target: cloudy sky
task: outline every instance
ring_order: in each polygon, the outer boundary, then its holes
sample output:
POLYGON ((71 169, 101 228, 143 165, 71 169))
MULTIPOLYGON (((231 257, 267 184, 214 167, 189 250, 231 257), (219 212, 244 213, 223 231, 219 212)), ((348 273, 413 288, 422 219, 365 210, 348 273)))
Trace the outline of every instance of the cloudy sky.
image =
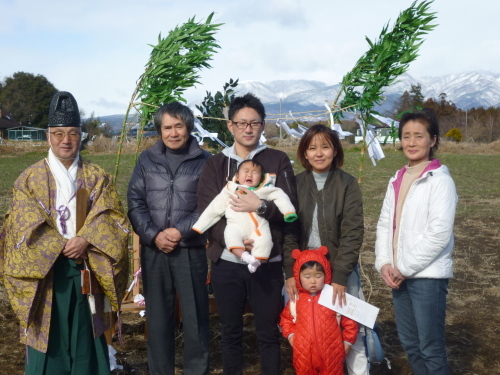
MULTIPOLYGON (((299 79, 316 80, 335 85, 367 49, 365 35, 372 39, 377 37, 383 25, 396 19, 400 11, 410 6, 413 0, 257 0, 244 2, 224 0, 144 0, 140 1, 118 0, 88 0, 84 1, 50 0, 0 0, 1 17, 0 26, 0 81, 18 71, 44 75, 58 89, 72 92, 88 116, 93 111, 96 116, 124 113, 134 89, 136 81, 143 71, 152 49, 147 44, 156 44, 160 31, 164 37, 171 29, 195 16, 197 20, 205 19, 211 12, 215 11, 214 21, 224 24, 216 36, 221 48, 211 62, 212 68, 201 72, 201 85, 189 90, 186 97, 187 101, 202 100, 206 90, 216 92, 230 79, 268 81, 280 79, 299 79)), ((431 9, 437 12, 439 26, 429 34, 420 50, 420 57, 412 64, 409 73, 416 76, 436 76, 481 69, 500 72, 500 37, 499 28, 500 0, 436 0, 431 9)))

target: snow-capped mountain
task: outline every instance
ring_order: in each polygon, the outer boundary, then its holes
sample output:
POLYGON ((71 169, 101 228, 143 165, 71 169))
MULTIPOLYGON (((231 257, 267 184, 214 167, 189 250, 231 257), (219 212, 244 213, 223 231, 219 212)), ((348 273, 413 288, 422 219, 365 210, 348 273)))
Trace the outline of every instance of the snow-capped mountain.
POLYGON ((250 92, 254 93, 265 103, 279 102, 281 97, 283 100, 291 98, 297 94, 302 95, 307 92, 320 92, 328 86, 325 83, 317 81, 299 80, 280 80, 263 83, 258 81, 248 81, 240 82, 236 89, 237 93, 250 92))
MULTIPOLYGON (((420 77, 403 74, 398 81, 385 91, 386 101, 380 106, 375 109, 384 114, 390 114, 393 110, 394 104, 406 90, 410 91, 411 85, 421 84, 423 97, 437 99, 441 93, 446 93, 448 99, 464 110, 474 107, 500 107, 500 73, 484 71, 473 71, 464 73, 435 77, 426 76, 420 77)), ((330 85, 320 81, 298 80, 279 80, 270 82, 248 81, 241 81, 236 88, 237 95, 252 92, 263 101, 269 118, 276 118, 280 111, 280 98, 282 102, 282 113, 287 114, 290 110, 294 113, 312 111, 325 111, 324 102, 331 102, 335 99, 340 88, 340 84, 330 85)), ((120 129, 124 115, 100 116, 101 121, 108 123, 114 128, 120 129)), ((311 117, 312 122, 320 117, 311 117)), ((294 116, 298 118, 302 116, 298 115, 294 116)))
POLYGON ((467 109, 474 107, 481 107, 500 106, 500 74, 489 72, 470 72, 462 74, 452 75, 428 79, 424 96, 437 98, 441 92, 447 93, 449 98, 460 108, 467 109))
MULTIPOLYGON (((411 85, 421 84, 423 97, 437 99, 441 93, 447 93, 447 99, 453 101, 459 108, 468 109, 475 107, 481 107, 500 106, 500 74, 486 71, 473 71, 464 73, 448 75, 439 77, 419 77, 406 74, 402 75, 399 80, 385 91, 386 101, 377 110, 384 112, 391 111, 395 103, 404 92, 411 89, 411 85)), ((302 80, 282 80, 270 82, 241 81, 236 90, 240 94, 251 92, 258 96, 265 103, 267 113, 279 113, 280 99, 282 99, 282 112, 296 112, 319 109, 323 109, 325 101, 333 101, 340 88, 339 84, 329 86, 323 82, 302 80)))

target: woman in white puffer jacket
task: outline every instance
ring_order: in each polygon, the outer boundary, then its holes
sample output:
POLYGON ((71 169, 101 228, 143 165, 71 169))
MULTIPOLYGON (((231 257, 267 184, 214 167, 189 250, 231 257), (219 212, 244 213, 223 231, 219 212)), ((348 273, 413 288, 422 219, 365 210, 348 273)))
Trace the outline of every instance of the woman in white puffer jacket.
POLYGON ((436 114, 431 110, 425 109, 419 112, 405 113, 400 122, 399 135, 403 152, 409 162, 390 180, 377 227, 377 238, 375 247, 376 257, 375 266, 388 287, 392 288, 398 334, 408 358, 414 374, 448 374, 448 368, 444 334, 448 280, 452 277, 453 228, 457 199, 455 185, 446 166, 440 164, 439 159, 432 159, 439 142, 439 128, 436 114))

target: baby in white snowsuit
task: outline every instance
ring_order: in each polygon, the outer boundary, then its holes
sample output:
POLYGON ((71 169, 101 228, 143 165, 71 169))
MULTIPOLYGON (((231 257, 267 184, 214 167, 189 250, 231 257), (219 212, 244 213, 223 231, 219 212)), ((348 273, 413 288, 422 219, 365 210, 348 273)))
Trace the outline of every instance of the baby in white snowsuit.
POLYGON ((274 174, 264 173, 261 164, 251 160, 246 160, 240 164, 234 177, 214 199, 201 215, 198 221, 194 225, 192 229, 199 233, 203 233, 220 220, 221 216, 226 216, 227 223, 224 234, 227 249, 232 252, 236 249, 244 250, 240 258, 247 263, 250 272, 255 272, 262 260, 267 260, 273 246, 269 222, 255 212, 238 212, 231 209, 230 198, 236 194, 245 194, 242 190, 238 190, 239 185, 253 191, 261 199, 273 201, 284 216, 284 221, 291 222, 298 218, 294 207, 289 198, 283 190, 274 186, 276 177, 274 174), (245 250, 244 241, 248 239, 254 240, 251 254, 245 250))

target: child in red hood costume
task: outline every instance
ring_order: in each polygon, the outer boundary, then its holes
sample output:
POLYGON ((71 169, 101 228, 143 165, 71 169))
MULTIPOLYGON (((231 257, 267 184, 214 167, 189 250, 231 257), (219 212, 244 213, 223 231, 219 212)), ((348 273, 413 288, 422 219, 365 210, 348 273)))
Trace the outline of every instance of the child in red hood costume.
POLYGON ((288 338, 293 348, 293 364, 297 375, 314 375, 318 374, 325 375, 344 375, 343 362, 351 344, 355 343, 358 332, 358 323, 346 317, 341 317, 339 326, 336 312, 318 304, 321 291, 325 283, 331 284, 332 276, 330 263, 325 257, 328 251, 327 247, 322 246, 317 250, 309 250, 301 251, 297 249, 292 252, 292 256, 295 260, 294 267, 294 275, 297 285, 299 296, 295 303, 295 312, 290 300, 281 314, 280 324, 284 337, 288 338))

